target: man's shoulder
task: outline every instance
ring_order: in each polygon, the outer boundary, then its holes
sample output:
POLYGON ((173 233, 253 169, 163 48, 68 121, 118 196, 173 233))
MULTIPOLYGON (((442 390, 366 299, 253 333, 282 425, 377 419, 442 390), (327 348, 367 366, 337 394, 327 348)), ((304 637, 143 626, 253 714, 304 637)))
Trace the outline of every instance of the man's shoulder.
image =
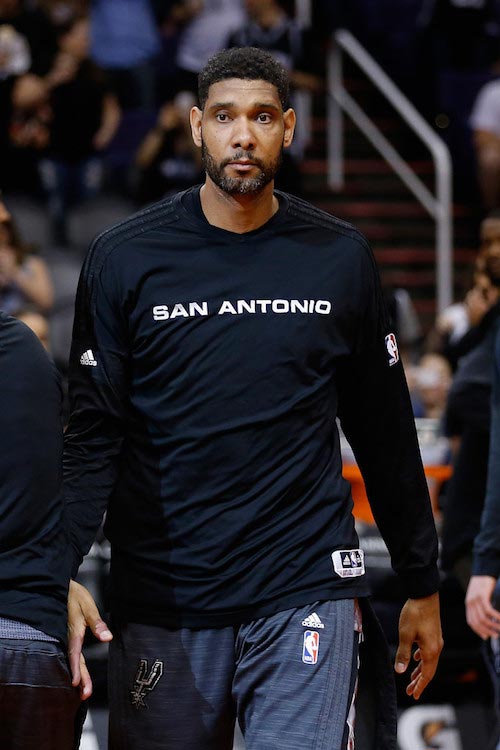
POLYGON ((56 382, 59 388, 60 377, 55 365, 35 333, 22 321, 0 310, 0 369, 10 384, 19 383, 22 376, 24 384, 32 381, 34 385, 38 382, 40 387, 48 381, 43 380, 44 373, 56 382))
POLYGON ((103 248, 112 245, 117 245, 141 235, 160 226, 174 222, 177 217, 177 207, 180 194, 168 197, 142 208, 128 217, 111 226, 96 236, 91 247, 103 248))
POLYGON ((165 228, 178 221, 181 192, 144 207, 133 214, 108 228, 95 237, 88 252, 84 265, 84 273, 91 269, 95 270, 101 267, 113 251, 132 250, 139 245, 140 240, 156 229, 165 228))
POLYGON ((5 313, 4 311, 0 310, 0 347, 4 348, 19 345, 31 345, 37 347, 43 348, 34 332, 22 321, 5 313))
POLYGON ((364 234, 353 225, 315 206, 307 201, 292 195, 288 194, 289 205, 288 210, 289 215, 299 222, 309 224, 312 229, 322 230, 329 233, 347 238, 361 245, 368 250, 369 244, 367 239, 364 234))

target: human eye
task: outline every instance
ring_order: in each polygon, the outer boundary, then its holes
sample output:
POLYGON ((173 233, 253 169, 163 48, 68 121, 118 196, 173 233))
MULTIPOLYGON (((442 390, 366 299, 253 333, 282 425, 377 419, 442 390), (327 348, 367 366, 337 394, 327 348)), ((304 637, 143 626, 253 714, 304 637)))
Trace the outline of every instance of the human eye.
POLYGON ((227 113, 223 112, 217 112, 215 115, 216 122, 225 123, 229 121, 229 116, 227 113))
POLYGON ((271 115, 268 113, 259 113, 257 117, 257 121, 260 123, 265 124, 269 123, 273 120, 272 119, 271 115))

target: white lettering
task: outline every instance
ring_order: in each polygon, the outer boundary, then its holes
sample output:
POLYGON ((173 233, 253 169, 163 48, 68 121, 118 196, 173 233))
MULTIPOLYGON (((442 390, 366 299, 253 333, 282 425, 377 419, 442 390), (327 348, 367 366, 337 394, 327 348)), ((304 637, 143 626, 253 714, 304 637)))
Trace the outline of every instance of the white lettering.
POLYGON ((208 302, 203 302, 200 304, 192 301, 189 305, 189 313, 190 317, 195 317, 198 313, 198 315, 207 316, 208 314, 208 302))
POLYGON ((267 309, 266 308, 270 305, 272 301, 270 300, 256 300, 256 304, 260 306, 261 312, 266 313, 267 309))
MULTIPOLYGON (((294 299, 290 300, 279 298, 273 300, 269 299, 247 300, 241 299, 234 302, 225 299, 219 306, 218 315, 229 314, 233 315, 254 314, 258 312, 265 314, 272 312, 278 314, 296 313, 330 315, 332 308, 332 303, 327 300, 300 300, 294 299)), ((209 315, 209 302, 203 302, 175 303, 170 310, 168 305, 155 305, 152 309, 153 319, 158 322, 179 317, 188 318, 209 315)))
POLYGON ((157 321, 163 320, 167 320, 169 317, 168 306, 164 305, 158 305, 153 307, 153 319, 157 321))
POLYGON ((298 300, 291 300, 291 312, 294 313, 298 312, 307 313, 308 311, 308 307, 307 300, 303 300, 302 302, 298 300))
POLYGON ((183 304, 177 302, 174 306, 169 318, 173 319, 180 316, 185 317, 189 317, 189 314, 183 304))
POLYGON ((320 314, 325 315, 326 315, 330 314, 331 310, 331 302, 324 300, 318 300, 315 304, 315 311, 320 314))
POLYGON ((218 313, 220 315, 227 313, 230 313, 236 315, 237 313, 236 309, 234 307, 231 302, 225 300, 220 307, 218 313))
POLYGON ((272 301, 272 309, 274 313, 282 314, 289 312, 290 305, 288 300, 279 299, 272 301))
POLYGON ((246 302, 245 300, 237 300, 237 310, 238 314, 242 314, 243 312, 254 313, 256 312, 255 305, 255 300, 250 300, 250 302, 246 302))

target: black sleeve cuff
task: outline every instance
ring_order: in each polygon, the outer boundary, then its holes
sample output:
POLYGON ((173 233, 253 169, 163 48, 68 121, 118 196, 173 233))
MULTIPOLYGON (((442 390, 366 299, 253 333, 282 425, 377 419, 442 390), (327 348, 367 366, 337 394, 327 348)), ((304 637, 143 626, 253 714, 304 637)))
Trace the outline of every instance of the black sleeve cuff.
POLYGON ((438 591, 440 587, 440 579, 437 565, 433 565, 428 567, 408 572, 400 572, 398 575, 409 598, 422 598, 430 596, 438 591))

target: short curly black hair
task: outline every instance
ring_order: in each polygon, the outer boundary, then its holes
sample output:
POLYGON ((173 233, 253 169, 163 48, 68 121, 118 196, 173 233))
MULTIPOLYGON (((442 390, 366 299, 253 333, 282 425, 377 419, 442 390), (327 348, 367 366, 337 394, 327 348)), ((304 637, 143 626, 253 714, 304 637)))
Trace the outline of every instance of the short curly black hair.
POLYGON ((210 58, 198 77, 198 92, 199 104, 202 110, 207 100, 210 86, 220 81, 232 78, 251 80, 263 80, 275 86, 279 95, 283 109, 288 108, 289 92, 289 79, 287 71, 269 52, 253 47, 235 47, 218 52, 210 58))

